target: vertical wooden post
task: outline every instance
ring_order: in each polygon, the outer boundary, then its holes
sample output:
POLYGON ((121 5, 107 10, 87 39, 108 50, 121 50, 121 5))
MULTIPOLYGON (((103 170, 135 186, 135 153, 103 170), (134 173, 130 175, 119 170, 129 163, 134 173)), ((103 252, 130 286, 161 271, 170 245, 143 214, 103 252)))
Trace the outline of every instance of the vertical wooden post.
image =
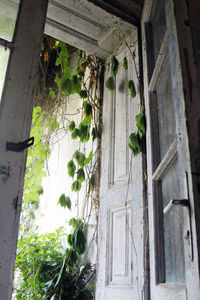
POLYGON ((42 38, 47 8, 48 0, 23 0, 21 4, 15 33, 14 44, 14 48, 11 53, 3 95, 0 107, 0 202, 0 299, 5 300, 11 299, 16 249, 18 233, 23 187, 26 157, 27 150, 19 152, 5 150, 7 142, 17 143, 25 141, 29 136, 34 100, 34 89, 37 77, 38 68, 42 38))

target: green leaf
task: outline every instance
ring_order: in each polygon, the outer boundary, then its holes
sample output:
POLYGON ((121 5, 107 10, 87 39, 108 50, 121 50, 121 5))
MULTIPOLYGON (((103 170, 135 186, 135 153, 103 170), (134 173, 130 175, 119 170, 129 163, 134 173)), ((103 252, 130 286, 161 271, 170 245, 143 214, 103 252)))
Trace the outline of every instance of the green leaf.
POLYGON ((82 122, 83 125, 86 126, 90 124, 91 122, 91 115, 86 115, 82 122))
POLYGON ((138 132, 140 136, 141 139, 145 134, 146 129, 145 114, 144 108, 142 105, 141 110, 140 115, 139 113, 136 117, 136 125, 138 128, 138 132))
POLYGON ((87 98, 87 91, 85 90, 81 90, 79 94, 81 99, 87 98))
POLYGON ((69 222, 69 225, 73 227, 75 229, 79 228, 83 228, 83 223, 81 219, 79 218, 71 218, 69 222))
POLYGON ((65 78, 65 75, 62 79, 61 77, 60 89, 61 87, 61 92, 67 95, 71 94, 73 90, 73 83, 71 79, 67 78, 65 78))
POLYGON ((73 265, 77 262, 78 256, 75 250, 71 249, 66 249, 68 250, 67 255, 68 259, 67 260, 68 265, 71 266, 75 266, 73 265))
POLYGON ((71 209, 71 201, 69 196, 66 197, 65 194, 62 194, 59 199, 58 204, 60 204, 60 206, 65 208, 67 207, 70 211, 71 209))
POLYGON ((77 180, 73 182, 71 187, 72 191, 76 192, 81 190, 81 183, 77 180))
POLYGON ((107 89, 109 89, 111 91, 115 91, 115 84, 113 76, 110 76, 106 81, 105 85, 107 89))
POLYGON ((71 246, 75 245, 74 244, 74 239, 72 234, 68 234, 67 239, 68 244, 71 246))
POLYGON ((93 151, 91 151, 89 155, 84 161, 84 165, 85 165, 89 164, 93 157, 93 151))
POLYGON ((126 71, 128 68, 128 62, 126 57, 124 57, 123 62, 123 66, 126 71))
POLYGON ((84 153, 81 152, 77 150, 74 154, 73 157, 74 158, 75 158, 80 167, 84 167, 84 162, 86 157, 85 157, 84 153))
POLYGON ((135 84, 134 84, 133 80, 129 80, 128 85, 128 89, 129 87, 130 93, 132 98, 135 98, 136 94, 135 84))
POLYGON ((81 91, 81 81, 78 77, 77 75, 73 75, 72 79, 73 83, 73 88, 75 92, 79 94, 81 91))
POLYGON ((95 127, 94 126, 91 133, 92 137, 92 141, 94 142, 97 137, 97 131, 95 127))
POLYGON ((80 134, 79 133, 80 140, 81 142, 88 141, 90 137, 90 126, 87 125, 87 123, 85 127, 84 123, 85 124, 83 121, 79 124, 79 128, 80 134))
POLYGON ((42 51, 44 51, 45 47, 44 46, 44 42, 42 42, 41 52, 42 51))
POLYGON ((91 104, 87 103, 85 109, 86 115, 91 115, 92 113, 92 108, 91 104))
POLYGON ((35 193, 30 192, 29 194, 29 198, 34 201, 37 201, 38 199, 38 195, 39 194, 35 193))
POLYGON ((141 143, 139 134, 137 132, 137 135, 134 131, 129 137, 129 141, 128 145, 131 150, 132 151, 134 156, 138 154, 139 152, 140 154, 141 148, 140 143, 141 143))
POLYGON ((68 168, 68 172, 69 176, 73 178, 76 170, 76 167, 72 159, 71 161, 69 161, 67 166, 68 168))
POLYGON ((85 179, 85 173, 83 168, 80 168, 77 173, 77 180, 82 183, 85 179))
POLYGON ((59 273, 58 278, 55 284, 54 288, 56 288, 60 281, 66 266, 66 263, 64 259, 63 262, 63 263, 59 273))
POLYGON ((55 81, 59 89, 61 86, 61 79, 58 74, 57 72, 56 75, 55 81))
POLYGON ((112 55, 111 62, 111 68, 113 76, 116 76, 118 72, 119 62, 114 55, 113 57, 112 55))
POLYGON ((89 181, 89 185, 90 191, 93 191, 95 187, 95 174, 92 174, 92 175, 89 181))
POLYGON ((56 99, 56 94, 54 90, 50 87, 50 90, 49 95, 53 100, 56 99))
POLYGON ((37 192, 39 196, 42 195, 43 195, 44 191, 42 187, 40 187, 37 192))
POLYGON ((69 131, 72 132, 74 131, 75 127, 75 122, 73 121, 71 121, 68 126, 69 131))
POLYGON ((80 130, 77 128, 75 128, 71 135, 72 139, 77 139, 78 136, 80 136, 80 130))
POLYGON ((76 238, 75 248, 79 255, 82 255, 85 251, 86 240, 85 235, 81 229, 80 229, 77 231, 76 238))

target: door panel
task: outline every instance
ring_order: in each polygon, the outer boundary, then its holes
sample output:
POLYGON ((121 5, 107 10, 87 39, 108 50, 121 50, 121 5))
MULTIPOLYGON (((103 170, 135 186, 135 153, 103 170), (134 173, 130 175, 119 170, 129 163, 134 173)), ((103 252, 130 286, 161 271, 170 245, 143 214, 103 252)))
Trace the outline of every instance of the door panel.
MULTIPOLYGON (((143 276, 143 193, 142 157, 140 153, 137 157, 132 157, 128 145, 128 141, 130 133, 136 130, 135 117, 139 112, 139 93, 134 100, 130 96, 127 85, 127 79, 133 79, 137 87, 137 80, 132 59, 129 51, 125 46, 121 46, 116 55, 119 62, 119 69, 116 79, 116 93, 112 93, 105 88, 104 95, 102 154, 101 185, 100 196, 100 205, 98 234, 98 262, 96 292, 96 300, 113 300, 117 299, 124 300, 131 299, 137 300, 142 299, 144 281, 143 276), (128 71, 123 68, 123 58, 126 56, 128 60, 128 71)), ((133 37, 129 39, 129 43, 133 44, 137 41, 136 30, 133 33, 133 37)), ((105 81, 110 75, 110 71, 107 66, 105 81)))
POLYGON ((194 230, 192 229, 193 217, 191 213, 192 200, 192 196, 189 192, 188 174, 191 172, 188 146, 184 105, 184 98, 180 65, 180 61, 177 40, 173 4, 173 0, 159 1, 151 0, 153 1, 146 1, 143 14, 143 39, 145 82, 145 97, 147 121, 147 152, 148 174, 149 216, 150 240, 151 297, 153 300, 182 299, 180 300, 199 299, 194 291, 198 284, 198 277, 194 270, 197 266, 194 269, 193 256, 193 246, 194 230), (196 295, 193 299, 192 295, 196 295))
POLYGON ((116 207, 109 209, 108 214, 108 241, 108 250, 107 248, 108 254, 108 265, 107 282, 108 286, 115 285, 121 286, 125 285, 130 288, 132 283, 132 278, 131 263, 132 255, 131 236, 129 228, 131 228, 132 214, 132 207, 129 205, 125 207, 123 206, 116 207))

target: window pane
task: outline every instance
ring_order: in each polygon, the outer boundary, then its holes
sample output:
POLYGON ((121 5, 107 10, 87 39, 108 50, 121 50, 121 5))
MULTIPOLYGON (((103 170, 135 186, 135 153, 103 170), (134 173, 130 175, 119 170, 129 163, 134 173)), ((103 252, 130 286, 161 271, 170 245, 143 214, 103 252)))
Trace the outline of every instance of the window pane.
POLYGON ((167 56, 159 75, 155 90, 157 95, 157 107, 159 132, 160 150, 160 158, 162 159, 166 153, 173 142, 176 136, 176 132, 174 112, 172 85, 171 75, 168 56, 167 56))
POLYGON ((154 3, 152 11, 150 20, 152 28, 153 42, 153 46, 154 58, 156 62, 162 43, 166 29, 165 13, 164 2, 166 1, 162 1, 158 0, 159 1, 154 1, 154 3))
POLYGON ((12 41, 14 31, 15 27, 20 0, 0 0, 0 37, 9 41, 12 41))
POLYGON ((9 57, 9 53, 10 53, 9 49, 5 50, 5 48, 1 46, 0 47, 0 102, 1 100, 1 99, 4 83, 7 67, 9 57))
MULTIPOLYGON (((165 267, 165 282, 185 282, 185 274, 184 253, 183 230, 183 218, 184 208, 178 205, 173 207, 167 215, 164 215, 163 225, 164 227, 164 245, 165 267)), ((180 188, 178 172, 178 164, 177 160, 176 160, 165 175, 161 181, 162 193, 163 209, 168 204, 171 199, 180 199, 180 188)))

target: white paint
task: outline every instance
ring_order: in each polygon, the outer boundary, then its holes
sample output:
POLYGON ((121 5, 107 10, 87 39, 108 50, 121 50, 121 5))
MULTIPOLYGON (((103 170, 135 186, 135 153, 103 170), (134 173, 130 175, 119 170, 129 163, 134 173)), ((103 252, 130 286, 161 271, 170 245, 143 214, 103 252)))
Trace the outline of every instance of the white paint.
MULTIPOLYGON (((128 138, 131 133, 136 130, 135 117, 139 112, 139 106, 140 98, 138 92, 136 98, 132 99, 126 86, 124 93, 119 93, 118 86, 124 76, 129 79, 133 79, 137 87, 137 80, 132 58, 125 44, 117 52, 117 58, 120 62, 119 69, 116 79, 117 84, 116 95, 105 88, 104 95, 103 127, 102 146, 102 161, 100 193, 100 204, 98 234, 98 260, 97 273, 96 296, 96 300, 112 300, 117 299, 124 300, 128 299, 137 300, 142 299, 143 289, 143 189, 142 158, 141 154, 131 159, 131 152, 128 147, 128 138), (128 60, 128 71, 124 73, 122 62, 125 55, 128 60)), ((137 50, 137 32, 136 28, 127 43, 134 44, 137 50)), ((111 73, 107 67, 105 80, 109 77, 111 73)), ((138 63, 136 58, 136 64, 138 68, 138 63)))
POLYGON ((78 48, 86 51, 104 59, 112 53, 118 45, 121 39, 128 35, 132 30, 133 26, 117 17, 112 15, 94 4, 86 0, 76 1, 71 0, 67 1, 61 0, 50 0, 48 8, 47 19, 45 29, 45 33, 72 45, 78 48))
POLYGON ((32 1, 28 0, 23 2, 21 9, 21 13, 15 38, 15 47, 10 58, 6 84, 5 84, 0 107, 0 126, 1 130, 0 139, 0 167, 1 171, 0 190, 1 199, 0 214, 0 285, 0 299, 5 300, 11 299, 11 294, 15 261, 15 256, 18 233, 20 208, 21 204, 24 175, 24 168, 26 156, 26 151, 16 153, 12 152, 6 151, 6 142, 11 142, 18 143, 27 139, 29 134, 34 97, 33 93, 38 66, 41 43, 40 43, 44 25, 47 1, 40 0, 32 1))
MULTIPOLYGON (((147 148, 148 182, 149 213, 150 251, 150 271, 151 293, 151 298, 155 300, 173 299, 188 300, 192 299, 199 300, 199 277, 196 272, 197 264, 191 262, 188 254, 189 250, 186 242, 184 245, 185 247, 186 274, 186 284, 168 283, 156 283, 156 258, 158 251, 155 242, 155 226, 157 225, 154 213, 155 212, 154 207, 155 200, 153 196, 152 179, 159 180, 162 176, 163 171, 169 164, 169 160, 173 158, 173 151, 177 155, 179 172, 177 175, 180 179, 181 187, 179 198, 182 199, 185 197, 185 190, 183 181, 184 177, 184 173, 187 169, 190 173, 189 155, 188 153, 187 134, 185 124, 185 117, 184 100, 181 71, 181 65, 178 48, 176 27, 174 15, 173 1, 166 1, 168 38, 169 48, 169 59, 171 67, 171 74, 173 86, 173 92, 174 108, 176 120, 177 139, 178 141, 177 146, 173 145, 169 150, 154 174, 152 171, 152 151, 153 153, 151 137, 156 134, 152 131, 150 119, 151 114, 150 109, 149 89, 154 90, 155 80, 148 83, 147 68, 147 54, 149 45, 145 35, 145 23, 148 22, 153 1, 151 0, 146 0, 144 7, 142 21, 142 32, 144 72, 145 98, 147 122, 147 148)), ((194 241, 194 246, 196 242, 195 234, 193 235, 194 241)), ((186 213, 184 218, 188 219, 188 214, 186 213)), ((172 190, 173 186, 169 186, 170 190, 172 190)), ((192 203, 192 193, 191 195, 191 205, 192 203)), ((187 219, 185 223, 187 227, 187 219)), ((163 55, 161 50, 160 55, 163 55)), ((194 222, 193 217, 191 222, 194 222)), ((161 62, 161 59, 157 60, 161 62)))

